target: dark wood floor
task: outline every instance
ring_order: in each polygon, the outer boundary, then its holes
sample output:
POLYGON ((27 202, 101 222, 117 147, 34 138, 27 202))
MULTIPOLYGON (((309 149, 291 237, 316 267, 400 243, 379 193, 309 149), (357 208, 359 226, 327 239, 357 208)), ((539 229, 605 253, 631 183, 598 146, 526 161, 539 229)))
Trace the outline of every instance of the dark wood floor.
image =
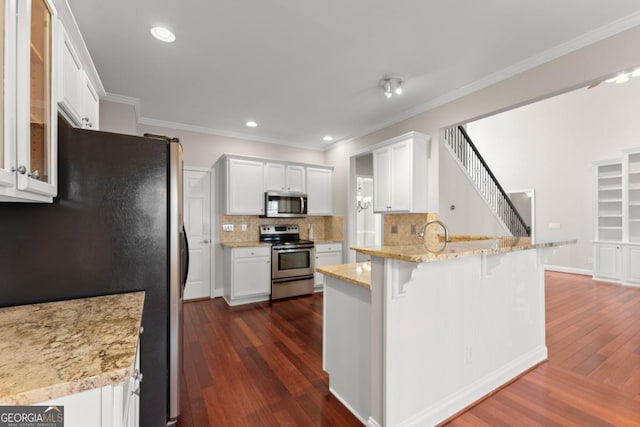
MULTIPOLYGON (((322 369, 322 293, 309 297, 230 308, 220 299, 185 304, 185 383, 183 389, 183 415, 178 427, 227 426, 355 426, 361 425, 328 391, 328 380, 322 369)), ((640 426, 640 289, 592 281, 589 277, 547 272, 546 281, 548 361, 446 424, 450 427, 485 426, 640 426)))
POLYGON ((328 391, 328 379, 322 368, 322 292, 314 295, 278 301, 253 304, 230 308, 221 298, 185 304, 185 344, 184 357, 185 381, 182 418, 177 427, 233 426, 361 426, 360 422, 328 391))

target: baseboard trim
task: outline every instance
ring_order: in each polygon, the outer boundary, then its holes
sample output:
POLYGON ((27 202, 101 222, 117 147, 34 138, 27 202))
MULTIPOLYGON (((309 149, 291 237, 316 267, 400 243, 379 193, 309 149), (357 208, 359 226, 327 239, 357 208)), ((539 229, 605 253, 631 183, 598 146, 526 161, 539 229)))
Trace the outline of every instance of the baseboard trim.
POLYGON ((187 299, 183 300, 183 303, 188 304, 186 303, 198 302, 203 301, 210 300, 210 297, 201 297, 197 298, 187 299))
POLYGON ((589 276, 592 276, 592 270, 560 266, 550 265, 544 265, 544 270, 559 272, 573 274, 589 276))
POLYGON ((474 405, 498 389, 507 384, 547 359, 547 347, 543 345, 526 354, 480 379, 454 395, 444 399, 397 424, 398 426, 409 427, 427 425, 436 425, 448 419, 452 416, 474 405))
POLYGON ((223 297, 223 289, 214 289, 211 294, 211 298, 223 297))
POLYGON ((367 421, 356 411, 355 411, 353 407, 351 407, 349 403, 344 400, 335 390, 330 387, 329 388, 330 393, 346 407, 363 425, 369 425, 367 421))
POLYGON ((369 418, 366 423, 367 427, 381 427, 381 423, 380 425, 373 417, 369 417, 369 418))

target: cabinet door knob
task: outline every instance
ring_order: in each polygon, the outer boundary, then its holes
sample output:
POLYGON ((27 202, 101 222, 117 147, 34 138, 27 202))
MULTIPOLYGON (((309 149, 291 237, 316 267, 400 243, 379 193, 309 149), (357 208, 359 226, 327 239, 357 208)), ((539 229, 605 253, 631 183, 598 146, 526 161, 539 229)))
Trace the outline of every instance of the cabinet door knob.
POLYGON ((205 244, 209 243, 209 241, 205 239, 205 241, 204 239, 201 243, 205 244))
POLYGON ((21 165, 16 168, 14 167, 11 168, 12 173, 13 172, 17 171, 19 173, 24 175, 26 172, 26 166, 22 165, 21 165))

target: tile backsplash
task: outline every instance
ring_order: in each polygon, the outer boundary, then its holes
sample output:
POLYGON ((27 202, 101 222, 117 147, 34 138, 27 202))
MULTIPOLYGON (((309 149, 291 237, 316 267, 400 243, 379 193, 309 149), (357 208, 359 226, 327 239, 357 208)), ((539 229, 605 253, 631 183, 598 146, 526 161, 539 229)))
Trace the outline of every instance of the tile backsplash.
MULTIPOLYGON (((394 246, 420 244, 424 241, 417 236, 424 224, 430 221, 438 219, 438 212, 431 213, 395 214, 385 214, 383 221, 384 225, 383 240, 383 245, 388 246, 394 246)), ((426 228, 424 242, 430 242, 437 243, 439 238, 438 234, 445 234, 439 225, 433 225, 426 228)))
POLYGON ((313 236, 314 240, 327 240, 344 241, 344 220, 342 216, 338 216, 295 218, 262 218, 258 216, 224 215, 219 218, 218 231, 221 243, 255 242, 259 240, 259 226, 263 224, 295 224, 299 226, 301 239, 309 239, 309 226, 313 225, 313 236), (234 231, 228 232, 222 231, 223 224, 232 224, 234 227, 234 231), (242 224, 246 224, 246 231, 242 231, 242 224))

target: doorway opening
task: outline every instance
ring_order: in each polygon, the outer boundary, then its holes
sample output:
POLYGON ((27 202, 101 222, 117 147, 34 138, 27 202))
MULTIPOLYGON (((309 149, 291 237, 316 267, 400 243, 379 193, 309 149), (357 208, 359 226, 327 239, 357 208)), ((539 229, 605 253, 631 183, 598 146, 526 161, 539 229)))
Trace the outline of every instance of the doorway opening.
MULTIPOLYGON (((349 211, 349 224, 354 224, 348 228, 348 235, 350 246, 365 247, 381 246, 382 240, 382 215, 374 212, 373 188, 374 184, 373 169, 373 155, 371 151, 366 151, 353 156, 350 160, 349 211)), ((352 250, 349 255, 349 262, 360 262, 370 260, 370 256, 358 253, 354 254, 352 250)))

